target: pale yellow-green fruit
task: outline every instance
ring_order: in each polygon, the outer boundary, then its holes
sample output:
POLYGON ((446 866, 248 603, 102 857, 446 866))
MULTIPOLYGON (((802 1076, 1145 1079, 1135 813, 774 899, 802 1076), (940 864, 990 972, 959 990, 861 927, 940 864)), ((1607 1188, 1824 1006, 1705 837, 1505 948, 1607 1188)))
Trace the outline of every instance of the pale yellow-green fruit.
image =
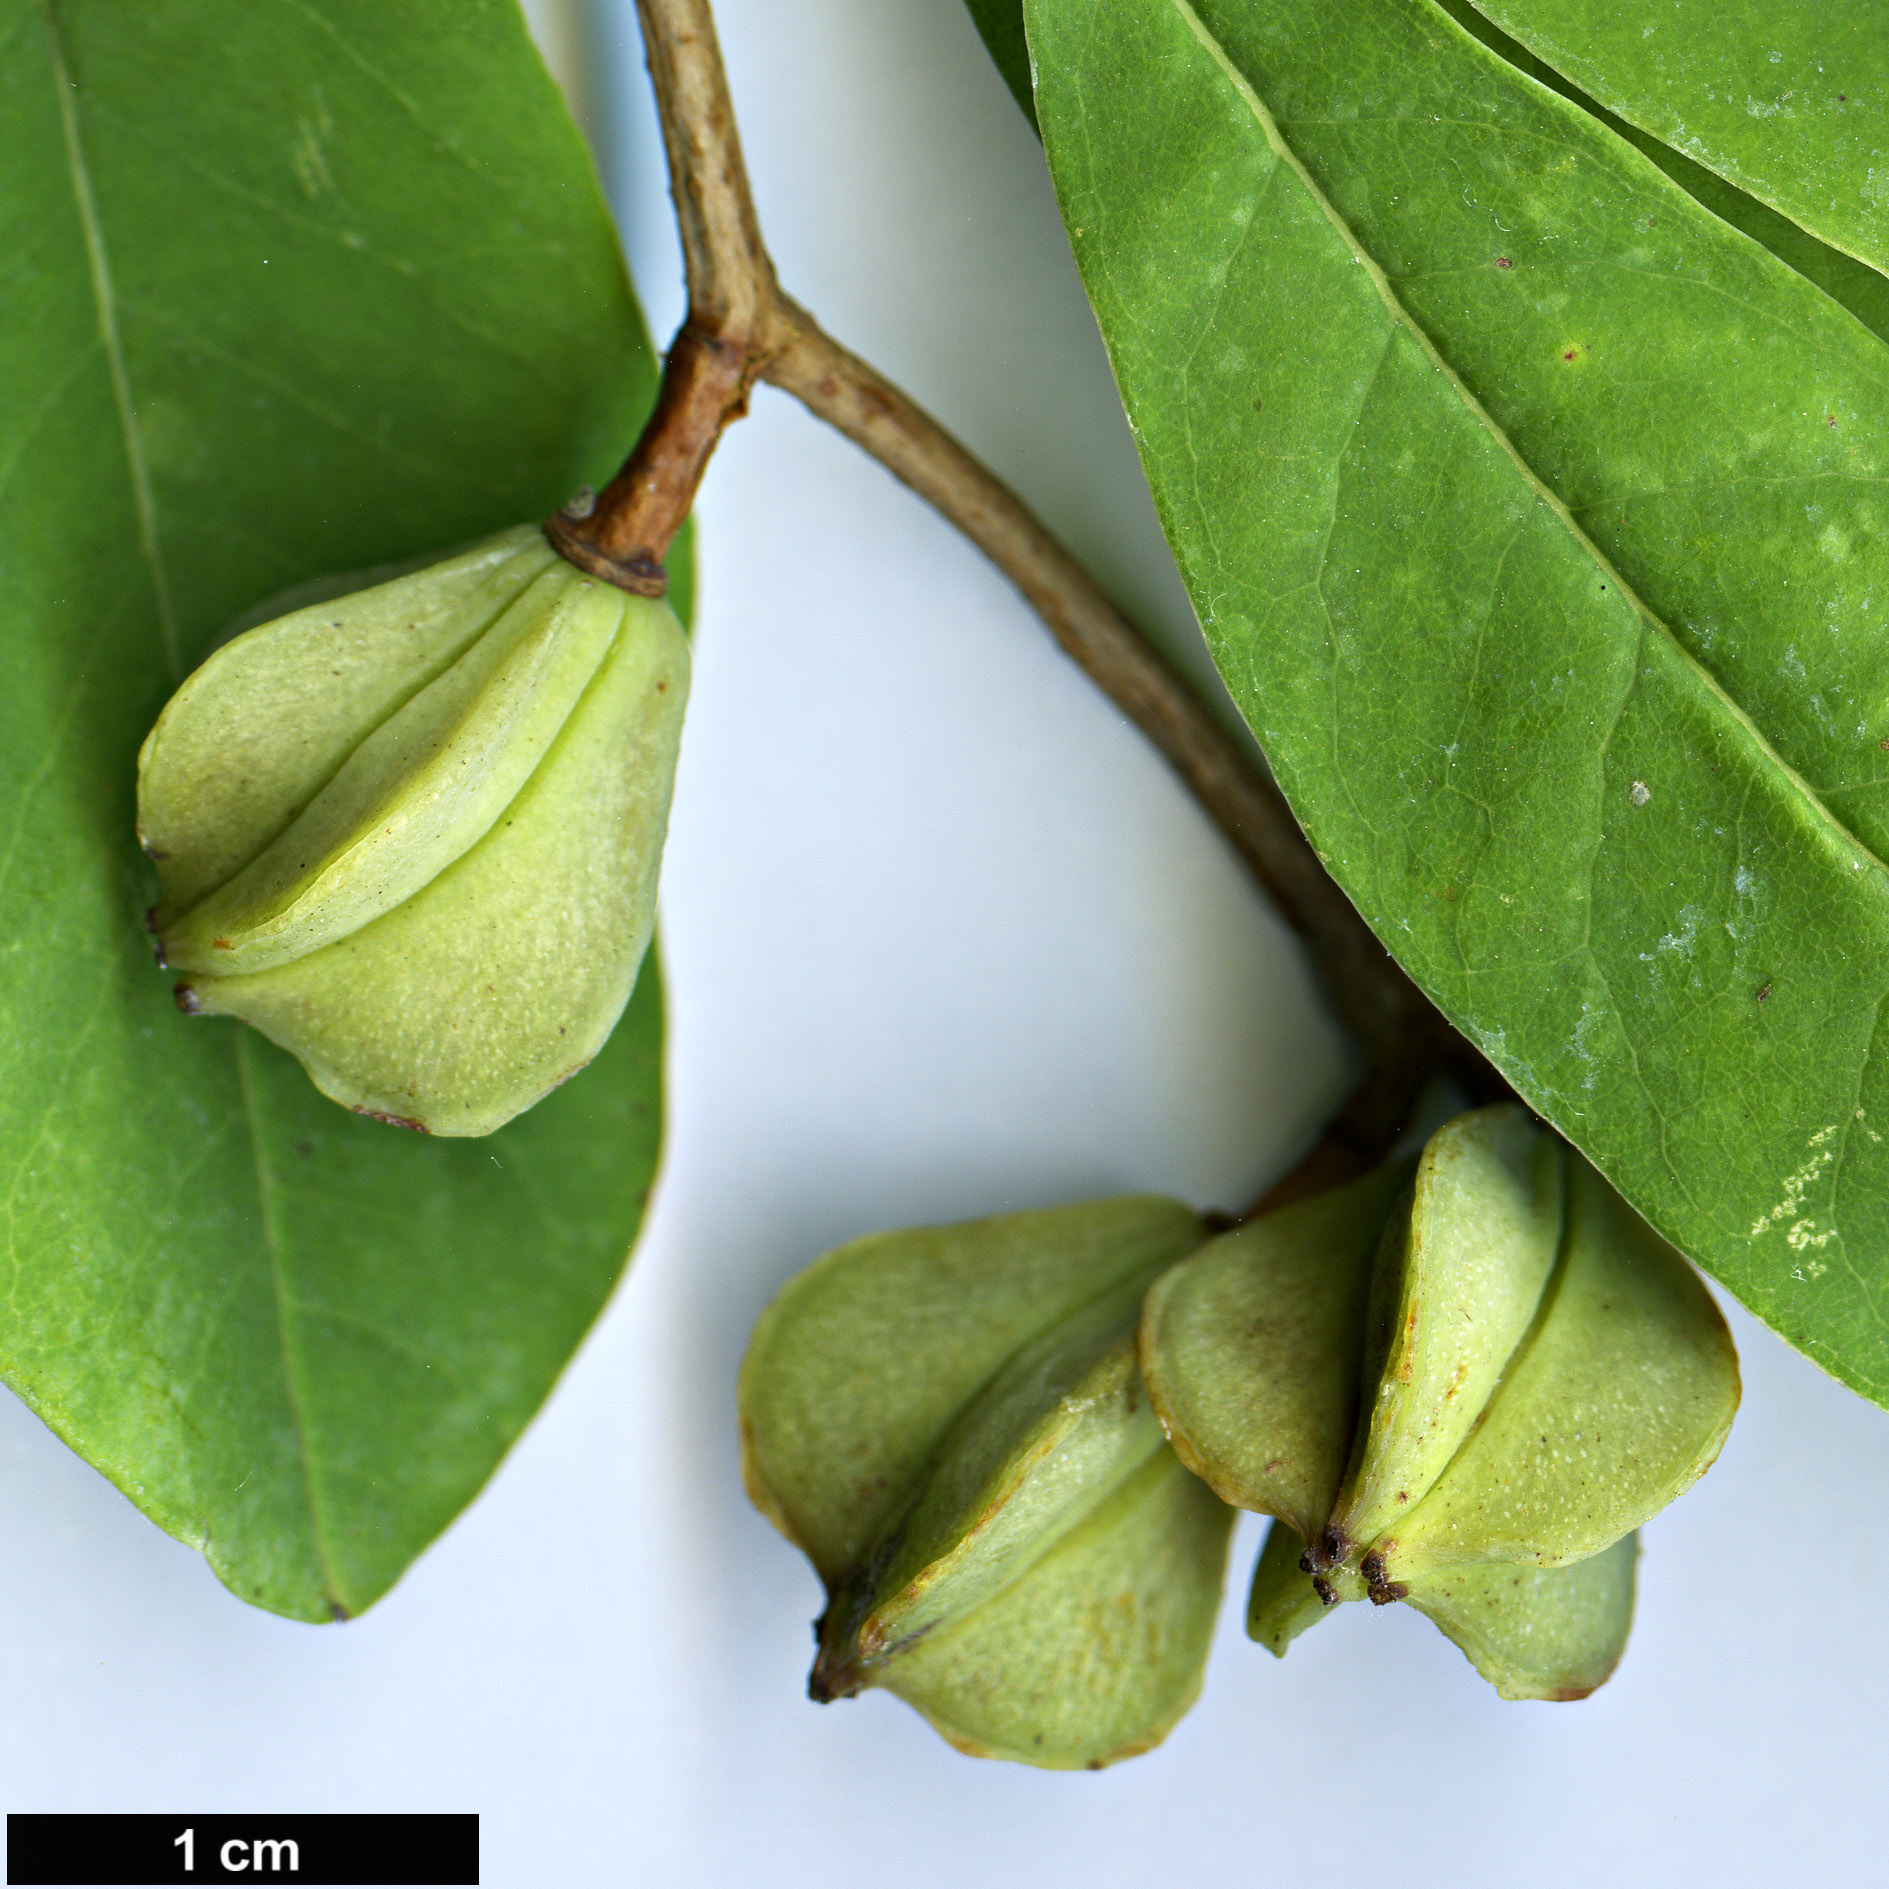
POLYGON ((1177 1452, 1229 1502, 1278 1517, 1255 1574, 1248 1631, 1276 1651, 1344 1600, 1407 1601, 1431 1617, 1507 1697, 1580 1698, 1613 1669, 1631 1621, 1635 1530, 1696 1480, 1716 1457, 1737 1408, 1740 1380, 1729 1334, 1704 1284, 1577 1153, 1511 1105, 1462 1115, 1432 1136, 1407 1188, 1391 1170, 1271 1214, 1204 1246, 1149 1291, 1140 1335, 1143 1371, 1177 1452))
POLYGON ((1166 1447, 1136 1370, 1135 1326, 1148 1282, 1207 1238, 1199 1219, 1175 1201, 1132 1198, 874 1236, 827 1255, 785 1288, 756 1327, 738 1389, 745 1474, 752 1497, 810 1555, 829 1592, 810 1691, 824 1700, 876 1685, 907 1699, 962 1750, 1056 1768, 1101 1766, 1156 1744, 1196 1697, 1222 1581, 1231 1512, 1166 1447))
POLYGON ((396 580, 292 612, 229 641, 188 678, 161 715, 139 755, 139 829, 164 891, 152 919, 164 962, 181 971, 180 1007, 244 1020, 297 1055, 322 1091, 357 1111, 442 1135, 488 1134, 593 1058, 626 1004, 649 939, 689 673, 688 643, 667 604, 621 592, 561 561, 535 527, 519 527, 396 580))
POLYGON ((1507 1363, 1528 1329, 1558 1255, 1563 1231, 1564 1149, 1558 1138, 1541 1132, 1518 1106, 1501 1106, 1462 1114, 1433 1133, 1417 1166, 1409 1208, 1385 1229, 1365 1329, 1365 1384, 1370 1387, 1355 1459, 1331 1516, 1327 1549, 1340 1558, 1349 1544, 1374 1542, 1422 1500, 1480 1419, 1507 1363))
POLYGON ((972 1611, 1021 1576, 1165 1443, 1136 1368, 1135 1339, 1144 1282, 1137 1280, 1076 1311, 1012 1358, 955 1421, 921 1480, 906 1514, 827 1614, 815 1676, 816 1689, 835 1697, 850 1693, 917 1639, 972 1611))
POLYGON ((1736 1413, 1741 1385, 1730 1333, 1702 1281, 1586 1163, 1570 1152, 1563 1252, 1534 1327, 1511 1361, 1482 1421, 1414 1511, 1378 1539, 1363 1566, 1386 1584, 1407 1584, 1434 1570, 1486 1562, 1573 1563, 1599 1553, 1684 1493, 1716 1459, 1736 1413))

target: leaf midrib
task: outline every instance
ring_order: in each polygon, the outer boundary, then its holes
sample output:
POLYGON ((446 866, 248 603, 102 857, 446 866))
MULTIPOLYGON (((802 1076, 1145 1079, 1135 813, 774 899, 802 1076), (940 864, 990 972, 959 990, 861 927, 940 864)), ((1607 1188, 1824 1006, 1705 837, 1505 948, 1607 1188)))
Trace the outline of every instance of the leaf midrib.
POLYGON ((1387 276, 1314 179, 1256 90, 1187 0, 1167 1, 1229 82, 1262 131, 1277 159, 1287 166, 1362 269, 1393 320, 1407 332, 1484 431, 1512 463, 1530 491, 1617 589, 1646 629, 1654 631, 1770 766, 1786 781, 1818 821, 1857 858, 1889 884, 1889 866, 1835 815, 1813 786, 1777 750, 1740 703, 1639 596, 1580 525, 1564 501, 1540 477, 1397 296, 1387 276))

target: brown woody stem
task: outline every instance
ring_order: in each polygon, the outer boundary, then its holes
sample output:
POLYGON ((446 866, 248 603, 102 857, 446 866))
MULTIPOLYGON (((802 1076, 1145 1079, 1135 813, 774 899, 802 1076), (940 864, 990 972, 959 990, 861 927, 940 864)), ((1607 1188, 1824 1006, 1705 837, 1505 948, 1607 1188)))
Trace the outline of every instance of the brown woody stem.
POLYGON ((1168 759, 1292 926, 1306 939, 1331 1003, 1361 1043, 1370 1072, 1305 1160, 1260 1203, 1266 1208, 1351 1177, 1383 1158, 1431 1075, 1450 1073, 1477 1099, 1507 1091, 1500 1077, 1432 1006, 1373 935, 1311 848, 1282 795, 1248 747, 1232 736, 1012 490, 898 388, 826 334, 780 287, 754 212, 709 0, 637 0, 668 156, 688 282, 689 313, 668 356, 657 407, 627 464, 587 508, 569 507, 546 523, 547 536, 570 561, 625 588, 661 595, 661 558, 684 519, 723 428, 743 415, 756 379, 779 385, 879 460, 976 543, 1014 582, 1063 647, 1168 759))
POLYGON ((748 396, 758 365, 753 353, 699 330, 692 315, 678 332, 667 355, 656 406, 627 462, 594 500, 584 493, 545 523, 545 530, 556 550, 579 567, 637 595, 662 596, 668 577, 661 561, 691 509, 697 489, 723 428, 746 413, 748 396))

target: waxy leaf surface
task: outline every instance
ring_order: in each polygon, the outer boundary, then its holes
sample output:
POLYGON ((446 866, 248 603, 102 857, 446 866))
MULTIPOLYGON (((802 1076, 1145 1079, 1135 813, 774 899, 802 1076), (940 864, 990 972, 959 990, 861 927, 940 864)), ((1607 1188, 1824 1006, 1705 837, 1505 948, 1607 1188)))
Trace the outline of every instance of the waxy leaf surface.
POLYGON ((445 32, 436 10, 361 0, 253 0, 243 7, 10 0, 0 8, 0 586, 6 686, 0 693, 0 1150, 8 1201, 0 1371, 32 1408, 245 1598, 307 1620, 368 1606, 471 1498, 542 1399, 614 1284, 635 1233, 659 1143, 661 1001, 653 959, 610 1046, 570 1087, 486 1142, 449 1144, 359 1120, 321 1098, 289 1058, 234 1023, 179 1017, 139 922, 157 887, 135 847, 132 790, 137 747, 167 698, 229 620, 285 585, 436 551, 537 517, 612 468, 654 391, 652 365, 588 160, 512 5, 466 0, 445 32))
POLYGON ((1656 0, 1655 4, 1621 8, 1614 0, 1486 0, 1480 11, 1603 105, 1783 212, 1830 243, 1880 267, 1889 263, 1889 43, 1881 8, 1871 0, 1820 0, 1817 6, 1740 7, 1717 0, 1656 0))
POLYGON ((1889 1057, 1880 1054, 1889 968, 1889 354, 1878 335, 1765 245, 1718 217, 1593 113, 1529 77, 1428 0, 1029 0, 1037 110, 1064 214, 1164 522, 1219 665, 1316 847, 1372 925, 1445 1011, 1658 1228, 1834 1373, 1889 1400, 1889 1057))

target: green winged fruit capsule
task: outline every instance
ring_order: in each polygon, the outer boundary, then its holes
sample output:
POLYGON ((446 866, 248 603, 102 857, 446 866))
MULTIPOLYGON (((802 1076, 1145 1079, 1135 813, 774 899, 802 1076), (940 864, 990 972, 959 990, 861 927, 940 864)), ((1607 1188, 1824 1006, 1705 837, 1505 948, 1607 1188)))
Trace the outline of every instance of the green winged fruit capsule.
POLYGON ((1248 1632, 1278 1653, 1337 1602, 1407 1602, 1432 1618, 1506 1697, 1581 1698, 1613 1670, 1631 1621, 1637 1528, 1692 1484, 1716 1457, 1739 1403, 1738 1364, 1723 1320, 1701 1281, 1574 1150, 1510 1105, 1461 1115, 1432 1136, 1406 1188, 1397 1167, 1262 1218, 1209 1244, 1165 1275, 1147 1297, 1141 1333, 1142 1369, 1177 1453, 1228 1502, 1277 1517, 1254 1577, 1248 1632))
POLYGON ((1197 1695, 1221 1585, 1231 1513, 1168 1449, 1136 1368, 1136 1330, 1147 1285, 1207 1238, 1198 1217, 1171 1200, 1135 1197, 873 1237, 829 1254, 788 1285, 760 1321, 743 1367, 739 1396, 745 1473, 755 1501, 810 1555, 828 1590, 810 1692, 823 1701, 877 1686, 906 1699, 962 1750, 1057 1768, 1098 1767, 1156 1744, 1197 1695))
POLYGON ((667 604, 616 589, 562 561, 535 527, 519 527, 409 575, 280 617, 220 647, 177 691, 144 744, 139 765, 139 837, 157 866, 163 897, 151 916, 163 962, 181 972, 179 1007, 244 1020, 295 1054, 324 1093, 361 1112, 448 1136, 489 1133, 580 1069, 602 1046, 628 998, 648 942, 689 674, 688 642, 667 604))

